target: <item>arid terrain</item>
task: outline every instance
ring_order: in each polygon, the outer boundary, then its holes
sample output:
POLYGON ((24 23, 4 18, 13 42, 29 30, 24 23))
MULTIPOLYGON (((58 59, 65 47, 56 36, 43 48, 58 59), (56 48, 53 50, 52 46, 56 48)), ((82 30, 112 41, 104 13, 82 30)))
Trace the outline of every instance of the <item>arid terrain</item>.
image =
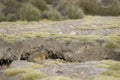
POLYGON ((76 20, 55 21, 41 20, 43 21, 33 22, 22 21, 10 22, 1 22, 0 25, 0 61, 1 67, 0 76, 0 80, 119 80, 120 78, 120 74, 119 76, 120 70, 120 21, 120 17, 110 17, 101 16, 103 17, 97 16, 86 16, 85 18, 76 20), (27 62, 30 56, 31 55, 38 52, 34 50, 40 46, 43 45, 48 55, 48 59, 37 63, 29 62, 27 62), (6 68, 8 69, 4 68, 6 64, 10 64, 11 65, 6 68), (18 61, 21 60, 23 61, 18 61), (27 66, 30 65, 32 66, 27 66))

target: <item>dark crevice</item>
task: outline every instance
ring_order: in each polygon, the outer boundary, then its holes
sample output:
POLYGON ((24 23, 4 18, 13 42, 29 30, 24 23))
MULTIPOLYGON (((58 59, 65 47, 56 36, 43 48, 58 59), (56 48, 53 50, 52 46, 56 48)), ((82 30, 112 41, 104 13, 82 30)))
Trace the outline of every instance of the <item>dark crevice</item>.
POLYGON ((0 62, 0 66, 6 65, 9 66, 12 62, 14 60, 6 59, 1 59, 0 62))
POLYGON ((26 54, 22 54, 20 60, 27 60, 29 58, 30 54, 28 51, 26 54))
MULTIPOLYGON (((62 60, 65 60, 63 55, 58 53, 58 54, 53 53, 53 51, 48 51, 48 50, 46 50, 47 51, 47 56, 46 56, 46 59, 62 59, 62 60), (59 54, 59 55, 58 54, 59 54)), ((22 54, 20 60, 28 60, 29 56, 31 55, 31 52, 27 52, 25 54, 22 54)))
MULTIPOLYGON (((58 52, 58 53, 51 50, 49 50, 44 47, 43 46, 43 50, 45 50, 45 54, 47 54, 46 59, 59 59, 69 62, 74 62, 69 59, 66 60, 65 56, 61 53, 58 52)), ((20 60, 24 60, 28 61, 29 58, 31 54, 33 54, 39 51, 40 51, 40 47, 36 47, 38 48, 33 49, 35 48, 30 49, 28 52, 23 52, 23 54, 21 56, 20 60)), ((109 59, 120 61, 120 53, 119 52, 117 53, 113 52, 113 53, 109 55, 105 55, 107 56, 102 59, 106 60, 110 60, 109 59)), ((5 65, 10 65, 11 64, 13 60, 16 60, 16 56, 14 55, 15 58, 13 59, 13 57, 11 61, 11 59, 1 59, 0 62, 0 66, 5 65)), ((67 50, 67 51, 63 49, 62 50, 61 52, 65 53, 66 52, 74 53, 70 50, 67 50)), ((80 60, 76 60, 79 62, 84 62, 82 59, 80 60)), ((107 53, 107 51, 105 48, 105 53, 107 53)), ((10 49, 11 48, 7 49, 10 50, 10 49)))

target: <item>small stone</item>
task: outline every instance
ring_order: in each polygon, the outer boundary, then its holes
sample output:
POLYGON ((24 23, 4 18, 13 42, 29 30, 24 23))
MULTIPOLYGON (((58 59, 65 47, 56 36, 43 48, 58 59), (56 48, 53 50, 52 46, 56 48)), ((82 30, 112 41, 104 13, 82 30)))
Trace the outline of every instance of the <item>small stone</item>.
POLYGON ((70 35, 76 35, 76 32, 70 32, 70 35))

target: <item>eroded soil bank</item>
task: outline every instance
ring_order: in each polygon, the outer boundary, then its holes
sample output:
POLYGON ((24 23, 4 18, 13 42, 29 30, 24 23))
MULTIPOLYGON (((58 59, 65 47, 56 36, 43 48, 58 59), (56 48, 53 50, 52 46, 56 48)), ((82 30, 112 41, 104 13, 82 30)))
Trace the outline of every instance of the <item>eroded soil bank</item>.
POLYGON ((39 38, 36 38, 32 39, 27 39, 22 41, 18 41, 13 44, 10 44, 4 41, 0 41, 0 58, 1 60, 4 59, 16 60, 21 59, 26 59, 24 60, 28 59, 29 55, 39 52, 36 50, 39 46, 44 45, 45 48, 48 54, 48 57, 54 59, 61 59, 71 62, 79 62, 101 60, 109 59, 116 60, 120 60, 120 53, 119 48, 117 49, 109 49, 104 46, 105 44, 106 43, 99 40, 97 42, 97 40, 93 42, 87 42, 76 40, 75 39, 68 41, 64 40, 60 39, 62 40, 46 39, 39 38))

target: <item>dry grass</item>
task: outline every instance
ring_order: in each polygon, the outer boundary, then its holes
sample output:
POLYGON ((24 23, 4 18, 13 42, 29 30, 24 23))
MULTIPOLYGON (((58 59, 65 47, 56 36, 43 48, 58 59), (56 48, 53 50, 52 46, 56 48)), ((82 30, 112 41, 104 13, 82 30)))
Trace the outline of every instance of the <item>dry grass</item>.
POLYGON ((34 71, 27 73, 22 74, 22 80, 33 80, 45 78, 46 76, 42 73, 40 71, 34 70, 34 71))
POLYGON ((39 79, 46 78, 46 75, 39 71, 38 69, 42 68, 44 66, 42 65, 30 62, 26 62, 26 64, 24 65, 25 64, 21 64, 25 66, 20 66, 22 67, 18 66, 20 67, 11 66, 11 68, 5 70, 5 74, 10 77, 16 76, 17 75, 21 75, 22 80, 34 80, 39 79))
POLYGON ((51 76, 53 77, 48 77, 41 80, 73 80, 71 78, 60 76, 51 76))
POLYGON ((119 80, 120 78, 120 62, 118 61, 114 61, 111 60, 107 61, 103 61, 98 65, 97 66, 101 68, 105 68, 108 70, 104 72, 97 76, 92 79, 93 80, 119 80))
POLYGON ((34 69, 30 68, 25 69, 27 68, 11 68, 6 70, 5 69, 5 74, 8 76, 13 76, 17 75, 21 73, 23 73, 30 72, 34 69))
MULTIPOLYGON (((10 34, 1 32, 0 37, 2 38, 9 43, 12 44, 16 41, 24 40, 30 38, 28 39, 35 38, 48 38, 53 40, 57 40, 72 41, 70 40, 75 39, 86 42, 95 42, 97 40, 101 40, 105 41, 105 45, 104 46, 111 49, 113 48, 117 48, 119 47, 120 39, 118 35, 119 35, 119 32, 115 32, 110 34, 106 36, 105 37, 103 32, 103 35, 92 34, 88 35, 73 35, 75 36, 68 34, 70 33, 65 34, 63 33, 61 34, 57 33, 57 32, 60 26, 56 26, 59 27, 57 28, 53 25, 59 24, 63 24, 67 22, 68 21, 72 22, 71 21, 73 20, 62 21, 58 22, 59 21, 53 21, 43 20, 45 21, 37 22, 28 22, 18 21, 10 23, 11 22, 4 23, 4 22, 0 24, 0 28, 2 29, 3 28, 8 28, 8 31, 12 33, 10 34), (19 33, 14 34, 14 31, 19 31, 20 28, 20 30, 22 29, 23 31, 17 32, 19 33), (48 26, 46 27, 37 27, 38 25, 43 26, 48 26), (27 29, 29 30, 30 28, 31 31, 24 31, 24 29, 26 30, 27 29), (17 26, 18 27, 13 27, 13 26, 17 26), (52 28, 54 28, 55 27, 54 31, 52 28), (11 28, 9 27, 10 25, 11 27, 11 28), (37 33, 36 31, 37 29, 37 33), (54 26, 51 26, 52 25, 54 26)), ((116 30, 120 28, 120 22, 119 24, 120 17, 109 17, 107 18, 108 20, 107 19, 106 21, 106 17, 94 16, 96 17, 90 16, 88 16, 83 19, 79 21, 82 21, 80 25, 80 26, 74 28, 73 31, 76 30, 80 30, 84 31, 85 29, 85 31, 90 30, 103 30, 104 33, 104 30, 109 29, 112 31, 113 29, 117 29, 116 30)), ((102 31, 101 32, 102 34, 102 31)))

